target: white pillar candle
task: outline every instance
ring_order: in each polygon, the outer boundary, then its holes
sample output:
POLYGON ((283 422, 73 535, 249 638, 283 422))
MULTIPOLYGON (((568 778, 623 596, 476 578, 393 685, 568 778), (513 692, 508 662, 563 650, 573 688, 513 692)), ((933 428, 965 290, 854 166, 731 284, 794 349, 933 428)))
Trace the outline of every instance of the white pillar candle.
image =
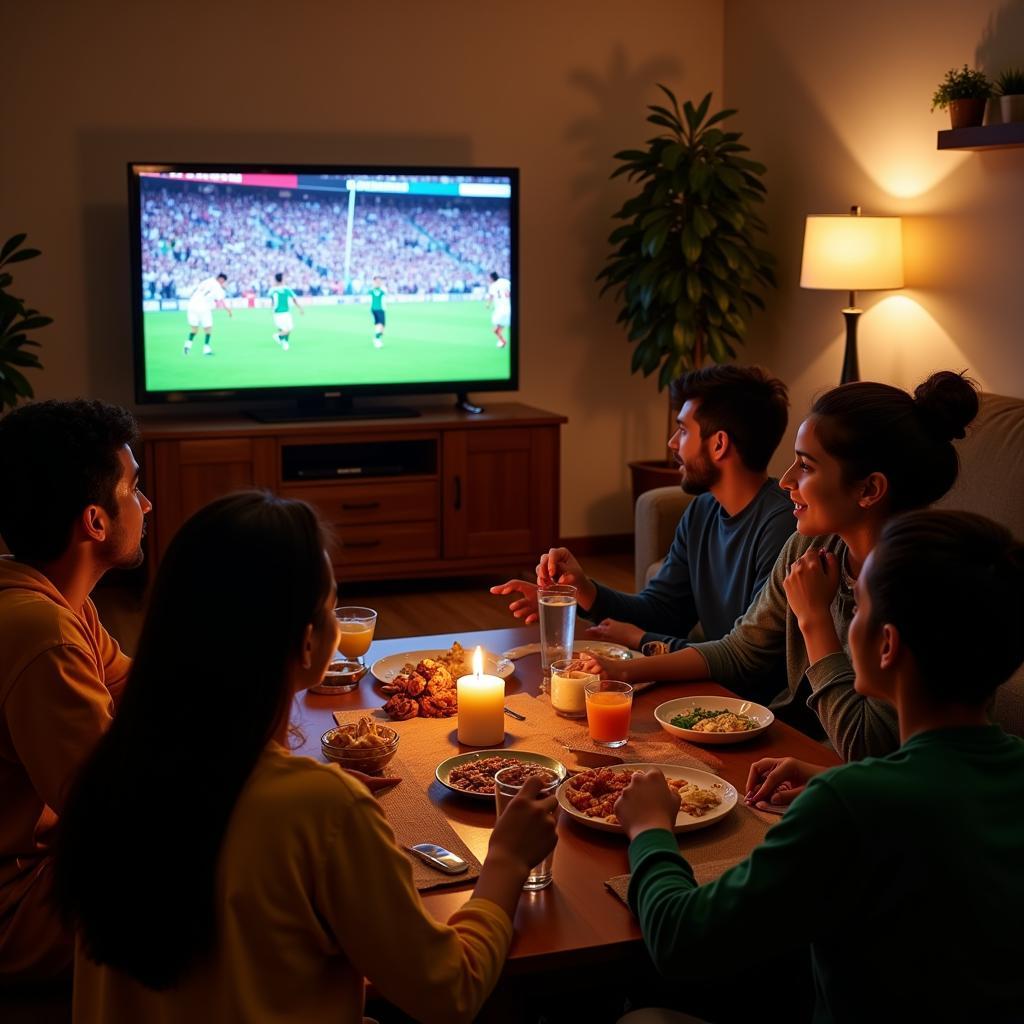
POLYGON ((504 708, 505 686, 503 678, 482 674, 482 651, 478 646, 473 658, 473 674, 460 677, 457 681, 458 721, 458 740, 462 745, 485 747, 500 746, 504 740, 504 708))

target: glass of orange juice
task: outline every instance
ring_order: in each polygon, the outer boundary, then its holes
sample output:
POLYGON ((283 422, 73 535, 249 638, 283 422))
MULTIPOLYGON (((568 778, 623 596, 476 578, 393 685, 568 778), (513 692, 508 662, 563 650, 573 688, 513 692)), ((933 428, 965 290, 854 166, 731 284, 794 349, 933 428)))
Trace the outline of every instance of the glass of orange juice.
POLYGON ((633 692, 633 687, 624 682, 611 680, 599 680, 585 685, 585 701, 590 737, 598 745, 614 748, 624 746, 628 742, 633 692))
POLYGON ((339 606, 334 609, 339 629, 338 649, 345 660, 357 666, 365 674, 366 668, 363 658, 369 648, 373 638, 377 619, 377 611, 365 607, 339 606))

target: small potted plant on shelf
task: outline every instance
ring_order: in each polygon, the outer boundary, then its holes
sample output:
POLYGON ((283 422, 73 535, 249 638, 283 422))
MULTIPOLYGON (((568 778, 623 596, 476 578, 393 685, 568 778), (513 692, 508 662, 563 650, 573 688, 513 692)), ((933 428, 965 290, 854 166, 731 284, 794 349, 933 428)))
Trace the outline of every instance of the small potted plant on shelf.
POLYGON ((932 109, 949 109, 952 129, 980 126, 983 122, 986 103, 993 93, 993 85, 981 70, 969 68, 965 63, 961 69, 952 68, 947 72, 943 81, 937 88, 933 96, 932 109))
POLYGON ((1005 123, 1024 121, 1024 71, 1019 68, 1011 68, 1002 72, 995 83, 1000 97, 1001 120, 1005 123))

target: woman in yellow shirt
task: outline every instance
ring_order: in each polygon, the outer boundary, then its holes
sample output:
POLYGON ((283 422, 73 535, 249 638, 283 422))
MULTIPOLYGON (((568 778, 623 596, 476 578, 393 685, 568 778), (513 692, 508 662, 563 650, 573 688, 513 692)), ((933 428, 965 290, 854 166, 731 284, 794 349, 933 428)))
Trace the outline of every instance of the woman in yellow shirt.
POLYGON ((428 916, 413 885, 410 866, 374 798, 363 784, 335 767, 290 755, 284 745, 293 694, 320 680, 336 646, 335 586, 321 528, 309 506, 258 492, 219 499, 196 513, 173 539, 161 566, 118 718, 83 771, 65 807, 57 859, 58 895, 64 911, 78 928, 74 1006, 75 1022, 356 1021, 362 1017, 364 976, 391 1002, 420 1021, 470 1021, 497 982, 512 934, 511 920, 527 871, 554 846, 553 798, 539 799, 535 783, 499 819, 473 897, 444 925, 428 916))

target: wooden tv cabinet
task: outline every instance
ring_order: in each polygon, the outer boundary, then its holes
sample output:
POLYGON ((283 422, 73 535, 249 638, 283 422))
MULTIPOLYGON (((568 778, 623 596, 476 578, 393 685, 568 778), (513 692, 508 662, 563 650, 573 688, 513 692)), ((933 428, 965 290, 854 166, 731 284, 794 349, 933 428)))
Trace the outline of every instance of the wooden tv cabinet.
POLYGON ((338 540, 332 555, 339 580, 392 579, 515 572, 534 565, 538 554, 558 537, 560 426, 567 418, 518 404, 494 404, 477 416, 448 408, 427 408, 415 419, 374 419, 262 424, 245 418, 142 418, 144 484, 154 505, 149 530, 149 564, 154 569, 183 520, 204 504, 231 491, 255 487, 312 503, 338 540))

